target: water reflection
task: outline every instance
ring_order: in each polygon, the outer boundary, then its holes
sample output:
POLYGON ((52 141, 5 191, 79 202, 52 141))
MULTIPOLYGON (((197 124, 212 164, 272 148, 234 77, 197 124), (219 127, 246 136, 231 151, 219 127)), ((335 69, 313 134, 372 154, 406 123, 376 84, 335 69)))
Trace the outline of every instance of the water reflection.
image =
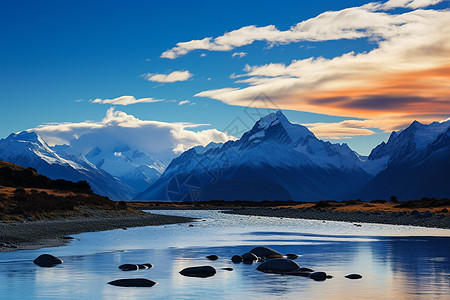
POLYGON ((239 217, 211 212, 193 212, 207 221, 198 221, 192 229, 185 224, 81 234, 78 240, 65 247, 0 254, 0 298, 6 294, 8 299, 28 299, 32 298, 51 299, 140 299, 144 298, 163 299, 197 299, 202 298, 235 299, 288 299, 307 298, 330 299, 394 299, 447 298, 450 294, 450 241, 448 231, 407 227, 402 237, 397 227, 386 225, 355 227, 350 224, 336 222, 331 225, 320 222, 284 219, 273 224, 270 218, 246 218, 244 222, 239 217), (256 245, 267 245, 283 253, 295 253, 303 255, 296 261, 302 266, 335 275, 333 279, 322 282, 315 282, 307 278, 262 273, 256 270, 256 265, 233 264, 230 260, 232 255, 246 253, 256 245), (150 289, 140 288, 121 288, 105 284, 115 279, 146 277, 159 283, 150 289), (178 272, 185 267, 211 265, 217 269, 217 274, 209 278, 182 277, 178 272), (31 262, 40 253, 51 253, 61 257, 64 263, 53 268, 39 268, 31 262), (130 272, 122 272, 116 267, 125 263, 153 263, 153 269, 130 272), (350 273, 359 273, 363 275, 363 280, 349 280, 343 277, 350 273), (216 261, 210 261, 204 257, 213 253, 221 257, 216 261), (222 267, 233 267, 233 271, 224 271, 222 267))

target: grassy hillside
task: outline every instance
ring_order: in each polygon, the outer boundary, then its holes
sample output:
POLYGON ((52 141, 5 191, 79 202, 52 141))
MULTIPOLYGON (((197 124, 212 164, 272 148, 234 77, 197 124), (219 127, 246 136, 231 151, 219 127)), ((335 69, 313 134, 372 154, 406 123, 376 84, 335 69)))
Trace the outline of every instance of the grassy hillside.
POLYGON ((115 202, 106 197, 94 194, 86 181, 73 182, 65 180, 52 180, 38 173, 32 168, 24 168, 14 164, 0 161, 0 219, 5 220, 21 220, 25 219, 32 220, 75 215, 89 215, 89 209, 115 210, 127 210, 126 202, 115 202))

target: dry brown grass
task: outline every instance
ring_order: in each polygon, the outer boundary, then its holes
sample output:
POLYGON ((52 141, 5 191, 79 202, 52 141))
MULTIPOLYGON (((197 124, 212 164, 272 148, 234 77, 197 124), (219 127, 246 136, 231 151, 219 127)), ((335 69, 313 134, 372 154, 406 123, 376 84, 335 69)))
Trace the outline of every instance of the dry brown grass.
MULTIPOLYGON (((402 202, 397 203, 393 202, 387 202, 383 203, 377 202, 366 202, 354 200, 340 202, 332 201, 324 201, 293 204, 283 205, 282 202, 272 202, 272 206, 266 203, 256 202, 250 204, 244 201, 234 201, 220 202, 218 206, 216 202, 198 202, 194 204, 191 202, 187 203, 177 202, 128 202, 128 205, 139 209, 164 208, 212 208, 235 207, 263 207, 278 208, 301 209, 317 209, 347 212, 357 212, 361 211, 368 212, 393 213, 398 212, 409 212, 415 209, 421 212, 429 211, 436 214, 442 214, 441 210, 445 208, 450 209, 450 200, 423 199, 418 201, 402 202)), ((450 216, 447 212, 446 214, 450 216)))

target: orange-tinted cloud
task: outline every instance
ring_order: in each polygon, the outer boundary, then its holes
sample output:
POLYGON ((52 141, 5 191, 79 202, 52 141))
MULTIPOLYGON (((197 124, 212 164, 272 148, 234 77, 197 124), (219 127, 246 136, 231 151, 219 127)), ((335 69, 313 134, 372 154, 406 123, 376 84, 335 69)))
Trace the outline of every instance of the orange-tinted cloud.
MULTIPOLYGON (((372 51, 361 53, 350 52, 331 59, 326 59, 321 57, 295 60, 288 64, 273 63, 260 66, 246 66, 243 74, 234 76, 240 84, 248 84, 242 88, 226 88, 201 92, 195 96, 214 98, 232 105, 257 106, 259 102, 254 100, 261 93, 266 94, 278 108, 302 111, 336 116, 353 117, 376 121, 377 127, 384 130, 395 128, 411 123, 413 119, 423 122, 435 121, 432 117, 440 116, 439 120, 446 119, 450 114, 450 10, 419 9, 397 14, 380 13, 362 6, 359 12, 368 18, 364 28, 366 33, 374 32, 373 37, 378 45, 372 51)), ((360 25, 357 21, 348 18, 342 19, 340 14, 335 14, 334 22, 349 27, 360 25)))

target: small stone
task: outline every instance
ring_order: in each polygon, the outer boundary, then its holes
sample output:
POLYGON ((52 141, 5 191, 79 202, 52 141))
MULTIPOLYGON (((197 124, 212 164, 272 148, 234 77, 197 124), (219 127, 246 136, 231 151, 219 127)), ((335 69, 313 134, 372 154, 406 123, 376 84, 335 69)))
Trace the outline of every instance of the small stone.
POLYGON ((52 267, 62 263, 64 262, 60 259, 52 255, 48 254, 42 254, 33 261, 34 263, 35 264, 41 267, 52 267))
POLYGON ((317 272, 310 274, 310 278, 316 281, 323 281, 327 279, 327 274, 324 272, 317 272))
POLYGON ((231 259, 233 263, 241 263, 243 260, 241 256, 239 255, 234 255, 231 259))
POLYGON ((444 213, 448 213, 448 209, 446 208, 444 208, 439 212, 444 213))
POLYGON ((158 283, 151 280, 142 278, 133 278, 131 279, 121 279, 108 282, 108 284, 116 286, 125 287, 151 287, 158 283))
POLYGON ((346 275, 345 278, 352 279, 361 279, 362 277, 362 275, 358 274, 348 274, 350 275, 346 275))
POLYGON ((296 259, 300 256, 299 255, 291 253, 288 253, 287 255, 286 253, 286 257, 289 259, 295 260, 296 259))
POLYGON ((186 268, 180 271, 179 273, 184 276, 193 277, 199 277, 203 278, 210 277, 216 274, 216 270, 213 267, 209 266, 202 266, 198 267, 192 267, 186 268))
POLYGON ((119 265, 121 266, 117 267, 123 271, 130 271, 137 270, 139 269, 138 265, 132 264, 122 264, 124 265, 119 265))
POLYGON ((227 267, 223 268, 222 269, 222 270, 231 271, 233 271, 233 268, 227 267))
POLYGON ((255 254, 251 253, 246 253, 242 255, 242 257, 243 263, 247 264, 251 264, 256 261, 258 260, 258 258, 255 254))
POLYGON ((73 240, 74 238, 70 236, 64 236, 63 239, 68 240, 73 240))
POLYGON ((210 260, 217 260, 219 257, 216 255, 209 255, 205 257, 208 258, 210 260))

